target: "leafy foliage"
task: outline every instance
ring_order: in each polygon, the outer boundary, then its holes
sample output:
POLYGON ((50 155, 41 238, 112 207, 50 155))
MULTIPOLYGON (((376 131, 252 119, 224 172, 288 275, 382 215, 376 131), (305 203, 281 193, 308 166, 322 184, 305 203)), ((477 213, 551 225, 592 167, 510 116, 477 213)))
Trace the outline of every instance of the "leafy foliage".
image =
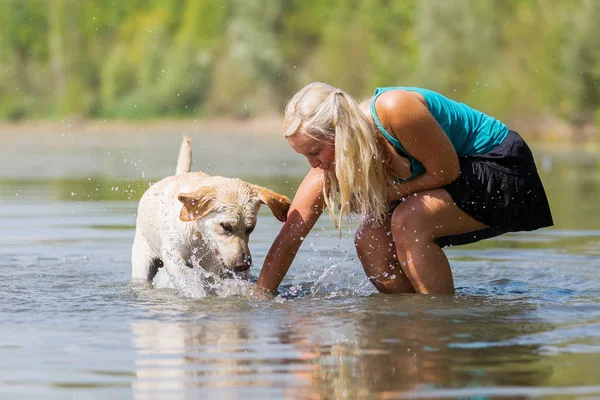
POLYGON ((249 1, 245 0, 100 0, 81 2, 66 0, 7 0, 0 3, 0 118, 9 120, 75 115, 96 117, 141 118, 180 116, 228 115, 242 117, 281 110, 286 99, 304 84, 319 79, 344 88, 358 98, 367 97, 376 86, 425 86, 474 105, 498 117, 549 113, 581 123, 600 117, 600 42, 595 28, 600 17, 600 3, 595 0, 413 0, 398 1, 316 0, 249 1))

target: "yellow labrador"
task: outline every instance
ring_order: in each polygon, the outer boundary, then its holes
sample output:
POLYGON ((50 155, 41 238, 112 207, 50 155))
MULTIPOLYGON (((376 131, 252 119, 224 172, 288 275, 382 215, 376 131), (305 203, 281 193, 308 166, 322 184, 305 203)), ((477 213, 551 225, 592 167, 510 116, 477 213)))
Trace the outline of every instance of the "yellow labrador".
POLYGON ((144 194, 139 202, 135 236, 132 251, 132 278, 150 281, 154 278, 159 268, 164 266, 172 284, 178 286, 175 281, 185 280, 192 268, 199 266, 209 272, 222 276, 233 275, 246 279, 252 262, 248 244, 249 237, 255 226, 260 205, 265 203, 280 222, 286 220, 290 202, 287 197, 262 187, 250 184, 241 180, 210 175, 200 172, 190 172, 191 160, 191 147, 189 139, 184 138, 181 146, 175 175, 165 178, 151 186, 144 194))

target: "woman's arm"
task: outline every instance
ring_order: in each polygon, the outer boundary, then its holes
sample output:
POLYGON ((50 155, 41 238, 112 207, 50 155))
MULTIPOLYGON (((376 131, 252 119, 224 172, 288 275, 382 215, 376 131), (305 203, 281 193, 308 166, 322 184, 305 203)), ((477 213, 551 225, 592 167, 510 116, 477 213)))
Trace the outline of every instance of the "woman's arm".
POLYGON ((376 101, 375 106, 379 117, 386 130, 400 141, 408 154, 421 162, 425 168, 425 172, 412 180, 388 186, 388 200, 393 201, 419 191, 440 188, 456 180, 460 174, 460 166, 457 154, 450 140, 430 112, 420 94, 398 90, 383 93, 376 101))
POLYGON ((303 180, 298 189, 290 207, 287 219, 273 243, 265 259, 257 284, 259 288, 270 291, 276 290, 286 274, 303 240, 313 227, 324 209, 323 189, 324 177, 324 171, 313 167, 303 180))

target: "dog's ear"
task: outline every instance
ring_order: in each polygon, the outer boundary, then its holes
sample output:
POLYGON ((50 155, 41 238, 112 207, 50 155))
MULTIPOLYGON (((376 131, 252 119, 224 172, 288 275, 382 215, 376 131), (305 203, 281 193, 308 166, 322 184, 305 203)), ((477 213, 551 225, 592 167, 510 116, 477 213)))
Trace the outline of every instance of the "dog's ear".
POLYGON ((215 205, 214 201, 215 195, 215 188, 210 186, 206 186, 194 192, 188 193, 180 193, 178 196, 178 200, 184 204, 180 212, 180 220, 187 222, 199 219, 205 216, 214 209, 215 205))
POLYGON ((290 206, 290 200, 285 196, 262 187, 255 185, 251 185, 257 193, 258 197, 262 203, 267 205, 271 210, 274 216, 280 221, 285 222, 287 218, 287 214, 290 206))

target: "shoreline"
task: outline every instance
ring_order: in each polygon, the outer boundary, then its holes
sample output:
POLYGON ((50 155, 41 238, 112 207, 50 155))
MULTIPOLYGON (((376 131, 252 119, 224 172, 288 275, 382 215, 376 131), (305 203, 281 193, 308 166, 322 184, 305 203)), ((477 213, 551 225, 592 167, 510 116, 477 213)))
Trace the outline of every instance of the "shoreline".
MULTIPOLYGON (((249 135, 277 139, 282 138, 283 115, 272 114, 243 119, 228 117, 213 117, 193 119, 151 119, 142 121, 122 120, 107 120, 75 118, 66 118, 62 120, 26 120, 15 122, 0 121, 0 140, 15 135, 34 135, 50 137, 60 134, 83 136, 87 134, 116 135, 197 135, 225 134, 230 135, 249 135)), ((516 131, 531 145, 535 147, 555 151, 580 150, 600 152, 600 139, 597 128, 589 125, 580 130, 556 120, 550 121, 525 121, 521 119, 508 124, 516 131)))
POLYGON ((63 133, 75 134, 98 133, 113 135, 132 134, 213 134, 217 133, 236 134, 266 135, 270 136, 274 133, 281 132, 283 128, 283 116, 272 115, 243 119, 237 119, 229 117, 223 117, 191 119, 154 119, 142 121, 122 120, 103 120, 72 118, 66 118, 62 120, 39 120, 12 122, 0 121, 0 137, 9 134, 56 134, 63 133))

